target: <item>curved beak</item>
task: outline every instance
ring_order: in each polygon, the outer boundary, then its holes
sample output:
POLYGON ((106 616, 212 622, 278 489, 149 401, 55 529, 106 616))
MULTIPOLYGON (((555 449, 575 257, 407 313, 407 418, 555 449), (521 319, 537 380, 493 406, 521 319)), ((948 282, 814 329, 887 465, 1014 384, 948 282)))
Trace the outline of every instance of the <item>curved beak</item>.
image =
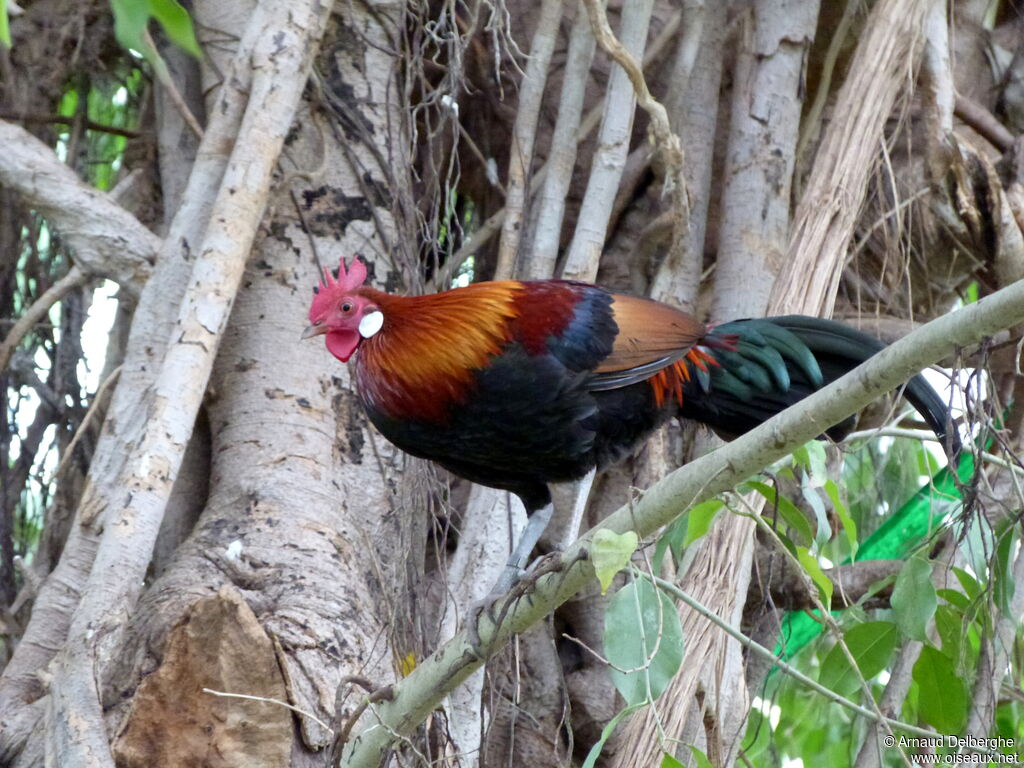
POLYGON ((302 333, 300 339, 303 340, 311 338, 315 336, 325 334, 328 332, 328 328, 324 325, 318 323, 307 326, 302 333))

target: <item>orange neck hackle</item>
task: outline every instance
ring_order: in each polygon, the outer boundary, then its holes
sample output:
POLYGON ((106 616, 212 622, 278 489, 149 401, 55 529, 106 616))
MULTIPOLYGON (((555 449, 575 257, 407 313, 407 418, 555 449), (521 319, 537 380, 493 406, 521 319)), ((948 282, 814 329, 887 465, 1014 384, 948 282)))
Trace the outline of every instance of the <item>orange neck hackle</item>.
POLYGON ((383 312, 384 322, 380 332, 363 342, 356 358, 359 385, 367 400, 393 418, 441 422, 449 414, 452 406, 464 400, 472 385, 475 371, 482 369, 510 338, 510 321, 516 317, 515 299, 524 290, 521 283, 508 281, 474 284, 442 293, 407 297, 391 295, 368 287, 360 288, 360 294, 372 300, 383 312))

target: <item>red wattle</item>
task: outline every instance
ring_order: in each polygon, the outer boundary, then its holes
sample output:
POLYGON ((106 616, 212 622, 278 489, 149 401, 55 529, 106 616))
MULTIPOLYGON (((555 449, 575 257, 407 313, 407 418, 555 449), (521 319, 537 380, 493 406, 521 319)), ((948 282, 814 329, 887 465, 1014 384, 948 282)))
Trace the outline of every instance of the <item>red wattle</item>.
POLYGON ((361 338, 358 332, 354 330, 336 330, 326 333, 326 345, 329 351, 336 357, 343 362, 347 362, 359 345, 361 338))

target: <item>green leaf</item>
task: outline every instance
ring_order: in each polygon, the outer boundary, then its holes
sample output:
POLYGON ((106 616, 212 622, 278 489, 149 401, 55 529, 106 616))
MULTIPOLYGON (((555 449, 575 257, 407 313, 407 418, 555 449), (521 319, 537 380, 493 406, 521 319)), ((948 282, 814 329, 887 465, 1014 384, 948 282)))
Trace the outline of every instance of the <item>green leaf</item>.
POLYGON ((665 751, 659 768, 686 768, 683 763, 665 751))
POLYGON ((923 642, 927 641, 926 628, 937 608, 937 599, 936 592, 931 580, 931 563, 922 557, 912 557, 903 567, 897 577, 890 602, 897 625, 906 636, 923 642))
POLYGON ((7 0, 0 0, 0 43, 9 48, 12 46, 12 42, 10 33, 8 13, 7 0))
POLYGON ((952 570, 963 588, 965 593, 970 600, 977 599, 981 593, 982 589, 978 582, 970 573, 959 567, 953 566, 952 570))
POLYGON ((593 535, 591 550, 591 560, 598 578, 601 585, 601 595, 605 594, 614 578, 629 562, 639 543, 637 534, 631 530, 619 535, 607 529, 600 529, 593 535))
POLYGON ((589 752, 581 768, 593 768, 602 751, 603 747, 614 731, 621 720, 644 705, 629 705, 615 715, 602 730, 599 740, 594 744, 589 752))
POLYGON ((802 446, 793 453, 794 459, 805 469, 811 488, 821 488, 828 480, 826 448, 823 443, 817 440, 812 440, 802 446))
POLYGON ((965 301, 966 304, 978 302, 979 296, 979 283, 976 281, 970 283, 967 287, 965 301))
POLYGON ((816 530, 814 541, 819 548, 825 545, 831 537, 832 533, 831 523, 828 519, 824 503, 817 488, 811 486, 808 477, 805 473, 801 479, 801 494, 809 508, 814 512, 816 523, 816 530))
POLYGON ((958 676, 952 659, 933 647, 925 645, 913 669, 912 677, 919 687, 918 708, 920 718, 936 729, 939 733, 952 734, 958 733, 966 717, 968 700, 963 681, 958 676))
POLYGON ((687 514, 687 522, 686 535, 683 542, 684 548, 706 535, 718 513, 724 507, 724 502, 716 498, 699 503, 690 509, 687 514))
POLYGON ((1013 579, 1012 568, 1012 562, 1014 547, 1017 539, 1012 528, 1003 532, 998 539, 995 555, 990 565, 991 572, 990 579, 996 604, 1002 611, 1007 613, 1011 611, 1011 603, 1016 587, 1013 579))
POLYGON ((763 496, 770 507, 777 510, 787 524, 799 534, 804 543, 809 544, 814 538, 809 522, 801 511, 787 498, 777 493, 775 488, 759 481, 749 480, 745 484, 763 496))
POLYGON ((160 23, 171 42, 197 58, 202 58, 202 53, 194 34, 194 29, 188 13, 176 0, 149 0, 151 15, 160 23))
POLYGON ((952 589, 947 589, 943 588, 936 591, 937 596, 945 600, 951 605, 964 612, 970 607, 970 601, 963 593, 952 589))
POLYGON ((671 599, 647 580, 641 579, 632 582, 616 592, 609 602, 605 618, 604 647, 606 658, 615 668, 610 670, 613 683, 628 704, 637 705, 656 700, 663 692, 681 665, 683 654, 683 636, 678 614, 671 599))
MULTIPOLYGON (((694 758, 694 768, 715 768, 705 753, 695 746, 689 744, 689 746, 694 758)), ((683 768, 681 763, 675 759, 673 767, 671 768, 676 768, 676 766, 683 768)), ((662 768, 665 768, 664 763, 662 768)))
POLYGON ((810 462, 807 444, 805 444, 792 451, 792 458, 796 465, 805 468, 809 467, 810 462))
POLYGON ((145 37, 150 18, 155 18, 160 24, 171 41, 198 59, 202 55, 188 13, 174 0, 110 0, 115 19, 115 35, 121 46, 141 52, 152 65, 162 61, 155 48, 145 37))
POLYGON ((673 543, 681 545, 683 536, 685 536, 685 528, 680 532, 679 525, 682 522, 685 527, 685 520, 683 517, 679 517, 665 528, 655 545, 654 553, 651 559, 653 572, 660 572, 665 554, 670 551, 674 551, 673 543))
POLYGON ((819 589, 821 601, 827 610, 830 606, 833 592, 833 585, 829 578, 824 574, 816 557, 810 554, 807 548, 799 545, 796 548, 798 560, 811 577, 815 584, 819 589))
POLYGON ((843 527, 850 549, 850 558, 854 560, 859 545, 857 527, 855 522, 850 515, 847 507, 843 502, 837 484, 830 479, 824 483, 824 488, 843 527))
MULTIPOLYGON (((855 625, 844 633, 844 640, 857 665, 860 675, 869 680, 885 669, 896 645, 898 637, 897 626, 891 622, 874 621, 855 625)), ((859 680, 842 648, 837 644, 829 652, 822 663, 819 678, 821 684, 845 696, 849 696, 859 689, 859 680)))
POLYGON ((962 640, 966 632, 963 615, 959 612, 946 605, 939 605, 935 614, 935 626, 941 642, 941 649, 944 654, 955 661, 959 661, 961 657, 961 648, 962 640))

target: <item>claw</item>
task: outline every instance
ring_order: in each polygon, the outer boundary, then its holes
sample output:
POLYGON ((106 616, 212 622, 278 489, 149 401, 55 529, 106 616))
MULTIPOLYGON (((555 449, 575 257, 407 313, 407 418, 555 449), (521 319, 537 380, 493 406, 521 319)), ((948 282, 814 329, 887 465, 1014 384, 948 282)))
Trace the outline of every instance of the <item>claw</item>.
POLYGON ((477 658, 486 660, 479 632, 479 623, 485 612, 496 628, 503 622, 509 610, 519 598, 523 597, 540 577, 558 570, 561 566, 561 553, 551 552, 538 558, 526 571, 510 561, 489 593, 482 599, 473 603, 468 610, 465 625, 468 642, 477 658), (504 599, 504 604, 499 612, 495 613, 495 604, 504 599))
POLYGON ((468 610, 465 623, 468 642, 477 658, 485 659, 479 632, 479 623, 485 611, 493 623, 497 623, 493 612, 493 608, 498 599, 502 597, 503 593, 492 591, 482 599, 472 603, 468 610))

